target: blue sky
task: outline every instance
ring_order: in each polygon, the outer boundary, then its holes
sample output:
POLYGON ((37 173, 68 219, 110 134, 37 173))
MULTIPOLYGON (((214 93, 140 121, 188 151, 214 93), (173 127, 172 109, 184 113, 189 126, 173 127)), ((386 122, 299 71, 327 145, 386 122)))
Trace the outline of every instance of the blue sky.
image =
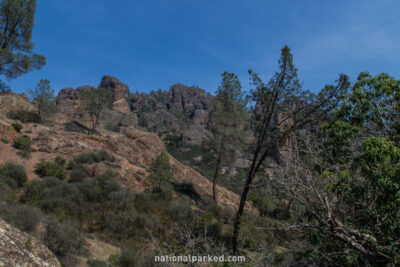
POLYGON ((288 0, 284 1, 250 0, 141 0, 72 0, 64 1, 38 0, 38 5, 33 35, 34 51, 47 57, 47 65, 39 71, 34 71, 10 82, 13 91, 21 92, 34 87, 41 78, 48 78, 56 91, 66 87, 77 87, 81 85, 98 85, 102 76, 106 74, 113 75, 129 85, 131 92, 148 92, 159 88, 166 90, 174 83, 196 85, 213 93, 219 84, 221 73, 225 71, 236 72, 245 88, 249 88, 247 70, 251 68, 267 80, 277 68, 280 48, 286 44, 292 48, 295 64, 299 70, 299 77, 303 83, 303 88, 316 92, 326 84, 333 83, 340 73, 347 73, 353 81, 362 70, 373 73, 385 72, 400 79, 400 0, 288 0))

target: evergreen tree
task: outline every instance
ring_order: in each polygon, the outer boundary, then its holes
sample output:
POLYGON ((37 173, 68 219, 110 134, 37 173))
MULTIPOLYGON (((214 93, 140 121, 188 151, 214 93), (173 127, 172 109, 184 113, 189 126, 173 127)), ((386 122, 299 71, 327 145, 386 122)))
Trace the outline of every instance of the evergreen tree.
POLYGON ((112 109, 112 103, 113 97, 112 93, 109 89, 98 87, 100 88, 92 88, 83 90, 80 94, 80 97, 84 111, 88 112, 91 119, 92 125, 92 132, 95 132, 96 127, 104 112, 107 108, 112 109))
MULTIPOLYGON (((34 16, 36 9, 36 0, 4 0, 0 2, 0 75, 4 76, 8 79, 14 79, 30 71, 41 68, 46 64, 46 60, 44 56, 33 53, 32 50, 34 45, 31 41, 32 37, 32 31, 34 24, 34 16)), ((7 88, 4 83, 0 80, 1 87, 0 90, 4 90, 7 88)))
POLYGON ((246 113, 245 107, 246 101, 243 97, 242 87, 236 74, 225 72, 221 75, 222 77, 221 85, 218 88, 212 104, 212 110, 209 117, 208 127, 213 134, 213 138, 210 140, 210 144, 215 152, 217 153, 217 163, 214 174, 213 181, 213 199, 217 202, 216 182, 218 178, 223 161, 226 156, 235 153, 237 148, 240 144, 243 136, 244 120, 246 113))
POLYGON ((38 84, 34 90, 29 90, 29 93, 33 99, 33 104, 35 105, 37 113, 39 120, 39 122, 41 122, 47 117, 56 111, 56 107, 54 99, 54 89, 52 89, 50 85, 50 81, 46 79, 41 79, 38 84))

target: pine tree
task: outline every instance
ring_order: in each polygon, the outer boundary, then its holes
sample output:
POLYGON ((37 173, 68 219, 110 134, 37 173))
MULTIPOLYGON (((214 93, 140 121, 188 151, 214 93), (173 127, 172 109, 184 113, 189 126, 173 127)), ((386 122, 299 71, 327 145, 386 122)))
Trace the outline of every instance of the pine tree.
POLYGON ((212 104, 212 110, 209 118, 208 127, 213 134, 213 137, 210 141, 210 145, 213 146, 213 150, 217 153, 217 163, 213 178, 213 198, 216 203, 217 201, 216 182, 218 178, 223 161, 226 157, 226 156, 234 154, 242 139, 244 122, 246 101, 243 96, 242 87, 236 74, 225 72, 221 75, 222 77, 221 85, 218 88, 212 104))
MULTIPOLYGON (((46 60, 44 56, 32 52, 34 44, 31 42, 32 36, 32 31, 34 24, 34 16, 36 9, 36 0, 4 0, 0 2, 0 75, 2 75, 9 80, 14 79, 28 72, 42 67, 46 64, 46 60)), ((1 89, 2 91, 8 88, 0 79, 1 89)))

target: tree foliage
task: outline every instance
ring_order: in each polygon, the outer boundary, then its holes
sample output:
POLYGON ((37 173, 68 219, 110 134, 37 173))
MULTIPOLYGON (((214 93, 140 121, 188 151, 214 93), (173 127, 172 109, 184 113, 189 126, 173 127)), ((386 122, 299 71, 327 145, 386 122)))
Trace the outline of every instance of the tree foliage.
POLYGON ((222 75, 222 81, 216 92, 216 96, 212 103, 212 108, 207 126, 213 134, 213 138, 209 139, 209 144, 218 156, 217 157, 217 164, 214 172, 213 183, 213 199, 217 202, 216 184, 223 161, 227 158, 232 159, 237 151, 237 149, 243 141, 244 127, 246 112, 246 100, 243 96, 242 87, 236 74, 225 72, 222 75))
POLYGON ((91 88, 83 90, 80 94, 83 110, 89 114, 91 120, 92 126, 92 131, 95 131, 100 119, 102 118, 104 112, 107 108, 111 109, 112 107, 113 96, 111 91, 108 89, 99 87, 97 88, 91 88))
POLYGON ((33 100, 33 103, 36 108, 37 115, 39 119, 39 122, 41 122, 46 118, 47 118, 56 111, 56 105, 54 95, 54 89, 52 89, 50 85, 50 81, 46 79, 41 79, 37 85, 34 90, 29 90, 29 93, 33 100))
MULTIPOLYGON (((30 71, 41 68, 46 64, 46 60, 44 56, 32 52, 33 48, 32 37, 32 31, 34 24, 34 17, 36 10, 36 0, 3 0, 0 4, 0 75, 4 76, 8 79, 14 79, 30 71)), ((1 81, 1 88, 7 89, 7 86, 1 81)))

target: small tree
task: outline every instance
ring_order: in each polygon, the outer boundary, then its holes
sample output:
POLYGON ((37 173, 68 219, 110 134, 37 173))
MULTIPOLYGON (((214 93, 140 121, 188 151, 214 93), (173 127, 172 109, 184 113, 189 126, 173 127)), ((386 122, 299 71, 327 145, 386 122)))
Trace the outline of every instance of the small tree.
POLYGON ((84 111, 88 112, 91 119, 92 127, 92 132, 95 132, 96 127, 104 112, 108 108, 112 109, 112 103, 113 97, 112 92, 108 89, 99 87, 97 88, 91 88, 83 90, 80 94, 80 97, 84 111))
POLYGON ((47 117, 55 112, 56 108, 55 102, 54 99, 54 91, 55 90, 50 87, 50 81, 46 79, 41 79, 38 84, 34 90, 29 90, 29 93, 33 99, 33 104, 35 105, 37 113, 39 120, 39 122, 41 122, 47 117))
POLYGON ((225 72, 222 75, 222 80, 221 84, 218 88, 212 104, 212 110, 209 118, 208 127, 213 134, 213 137, 210 141, 210 143, 217 154, 217 163, 214 174, 213 181, 213 199, 217 202, 216 184, 220 171, 222 163, 227 154, 233 154, 240 143, 243 131, 243 125, 244 121, 246 100, 244 99, 241 84, 236 74, 225 72))
POLYGON ((162 189, 167 189, 172 190, 172 186, 171 182, 173 181, 174 177, 173 171, 171 166, 169 162, 169 159, 166 153, 163 150, 152 163, 150 168, 151 172, 149 179, 157 183, 158 187, 158 191, 161 192, 162 189))
MULTIPOLYGON (((0 27, 1 31, 0 36, 0 75, 4 75, 8 79, 14 79, 28 72, 42 67, 46 64, 46 60, 44 56, 32 53, 33 45, 31 41, 32 37, 32 31, 34 24, 34 15, 36 11, 36 0, 4 0, 0 2, 0 27)), ((0 79, 0 91, 9 89, 0 79)))
POLYGON ((235 220, 232 241, 232 246, 233 252, 237 252, 237 241, 239 233, 240 221, 243 214, 247 196, 253 181, 256 176, 265 166, 265 160, 270 157, 279 155, 279 150, 287 141, 289 137, 299 130, 314 122, 321 122, 326 116, 327 110, 331 110, 341 100, 349 85, 347 76, 341 75, 337 86, 327 86, 316 96, 308 92, 301 90, 301 85, 297 77, 297 70, 293 63, 293 57, 288 46, 284 46, 281 51, 281 56, 279 62, 279 70, 273 77, 268 84, 263 83, 261 79, 257 74, 250 70, 249 72, 252 82, 256 89, 252 90, 252 99, 255 104, 252 121, 255 137, 254 148, 250 167, 248 172, 246 181, 242 191, 241 198, 235 220))

